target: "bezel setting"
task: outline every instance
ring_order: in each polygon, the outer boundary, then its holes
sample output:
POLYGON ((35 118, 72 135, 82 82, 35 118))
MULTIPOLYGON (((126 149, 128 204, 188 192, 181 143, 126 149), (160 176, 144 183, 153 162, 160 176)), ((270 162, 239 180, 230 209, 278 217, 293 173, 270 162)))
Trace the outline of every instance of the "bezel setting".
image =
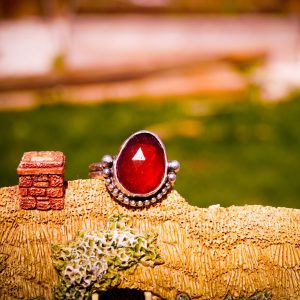
POLYGON ((142 207, 146 207, 159 201, 173 188, 176 180, 176 174, 180 168, 179 162, 175 160, 168 161, 164 144, 158 136, 150 131, 142 130, 133 134, 124 141, 117 156, 104 155, 100 164, 96 163, 90 166, 90 177, 98 177, 100 172, 103 178, 108 191, 117 201, 128 206, 140 208, 142 207), (117 163, 123 150, 124 150, 130 140, 135 136, 141 134, 147 134, 153 136, 163 150, 164 160, 164 170, 162 178, 158 186, 151 191, 143 194, 133 193, 124 187, 117 176, 117 163), (97 168, 93 167, 97 164, 97 168))
POLYGON ((110 171, 114 174, 113 179, 116 186, 120 191, 129 197, 134 198, 146 198, 150 196, 155 195, 162 187, 167 178, 168 173, 167 172, 168 168, 168 164, 165 147, 160 138, 155 134, 151 132, 144 130, 132 134, 129 138, 127 138, 121 146, 119 153, 113 161, 112 166, 112 170, 110 171), (161 181, 160 185, 150 192, 143 194, 133 193, 131 192, 122 185, 118 177, 117 172, 117 162, 120 157, 121 154, 126 147, 129 141, 134 137, 144 133, 145 133, 153 136, 159 144, 163 151, 164 155, 165 168, 162 180, 161 181))

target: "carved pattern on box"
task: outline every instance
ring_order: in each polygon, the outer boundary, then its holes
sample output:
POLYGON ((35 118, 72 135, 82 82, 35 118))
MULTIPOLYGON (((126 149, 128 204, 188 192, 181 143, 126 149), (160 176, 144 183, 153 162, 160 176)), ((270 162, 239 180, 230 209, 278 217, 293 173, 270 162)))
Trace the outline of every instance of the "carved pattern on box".
POLYGON ((25 152, 17 169, 17 172, 19 176, 19 183, 20 205, 21 209, 30 209, 47 210, 51 209, 56 210, 60 210, 64 208, 64 196, 65 192, 64 181, 64 173, 65 157, 63 153, 58 151, 33 151, 31 152, 25 152))

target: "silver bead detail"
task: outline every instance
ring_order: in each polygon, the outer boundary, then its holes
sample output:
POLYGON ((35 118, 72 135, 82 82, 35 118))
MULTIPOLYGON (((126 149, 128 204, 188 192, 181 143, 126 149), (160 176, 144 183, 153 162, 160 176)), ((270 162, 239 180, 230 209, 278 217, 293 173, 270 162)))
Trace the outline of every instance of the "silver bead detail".
POLYGON ((171 170, 176 172, 177 173, 180 169, 180 163, 176 160, 172 160, 168 162, 168 168, 171 170))
POLYGON ((115 187, 115 185, 113 184, 109 184, 107 187, 109 191, 113 191, 115 187))
POLYGON ((106 184, 110 184, 112 182, 110 178, 106 178, 105 181, 106 184))
POLYGON ((167 192, 167 188, 166 187, 162 189, 162 193, 164 196, 167 192))
POLYGON ((156 197, 158 200, 162 198, 162 194, 160 193, 159 194, 158 193, 156 197))
POLYGON ((150 205, 151 202, 149 200, 145 200, 144 203, 145 207, 146 206, 150 205))
POLYGON ((169 174, 168 172, 168 178, 171 183, 174 183, 176 180, 176 174, 174 172, 170 172, 169 174))
POLYGON ((124 199, 124 195, 121 193, 119 193, 117 197, 118 200, 123 201, 124 199))
POLYGON ((113 196, 117 196, 119 193, 119 191, 116 187, 112 192, 113 196))
POLYGON ((104 177, 109 177, 111 173, 110 169, 108 168, 104 168, 102 172, 104 177))
POLYGON ((112 156, 108 155, 104 155, 102 158, 102 163, 104 167, 108 167, 112 166, 113 160, 112 156))
POLYGON ((154 196, 151 200, 151 203, 155 203, 157 200, 154 196))
POLYGON ((129 198, 128 197, 124 197, 124 202, 125 204, 129 204, 129 198))
POLYGON ((143 202, 142 201, 138 201, 137 205, 140 207, 144 206, 143 205, 143 202))
POLYGON ((131 200, 130 203, 130 205, 135 207, 137 203, 135 202, 137 201, 131 200))

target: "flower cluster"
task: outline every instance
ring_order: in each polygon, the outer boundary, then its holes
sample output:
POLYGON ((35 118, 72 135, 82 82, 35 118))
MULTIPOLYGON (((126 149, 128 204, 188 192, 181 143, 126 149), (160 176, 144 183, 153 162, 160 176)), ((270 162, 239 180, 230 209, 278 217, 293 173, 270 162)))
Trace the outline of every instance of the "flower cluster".
POLYGON ((117 285, 120 283, 120 271, 136 266, 139 262, 152 266, 161 262, 156 242, 156 235, 149 234, 145 235, 136 233, 130 228, 126 228, 126 221, 123 216, 112 216, 109 221, 107 230, 99 233, 87 232, 80 232, 73 242, 67 245, 55 245, 52 247, 53 253, 53 262, 59 276, 59 284, 55 287, 54 299, 82 299, 89 298, 92 293, 104 291, 117 285))

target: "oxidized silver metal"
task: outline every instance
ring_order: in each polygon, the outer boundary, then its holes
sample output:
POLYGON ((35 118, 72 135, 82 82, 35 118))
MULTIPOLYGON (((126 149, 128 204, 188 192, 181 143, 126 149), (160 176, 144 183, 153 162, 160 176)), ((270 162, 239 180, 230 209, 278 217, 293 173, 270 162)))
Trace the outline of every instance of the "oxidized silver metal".
POLYGON ((180 165, 178 161, 176 160, 172 160, 168 162, 168 167, 171 171, 172 170, 177 173, 180 169, 180 165))
POLYGON ((113 158, 109 155, 105 155, 104 157, 103 155, 102 162, 103 166, 108 167, 112 166, 113 162, 113 158))

